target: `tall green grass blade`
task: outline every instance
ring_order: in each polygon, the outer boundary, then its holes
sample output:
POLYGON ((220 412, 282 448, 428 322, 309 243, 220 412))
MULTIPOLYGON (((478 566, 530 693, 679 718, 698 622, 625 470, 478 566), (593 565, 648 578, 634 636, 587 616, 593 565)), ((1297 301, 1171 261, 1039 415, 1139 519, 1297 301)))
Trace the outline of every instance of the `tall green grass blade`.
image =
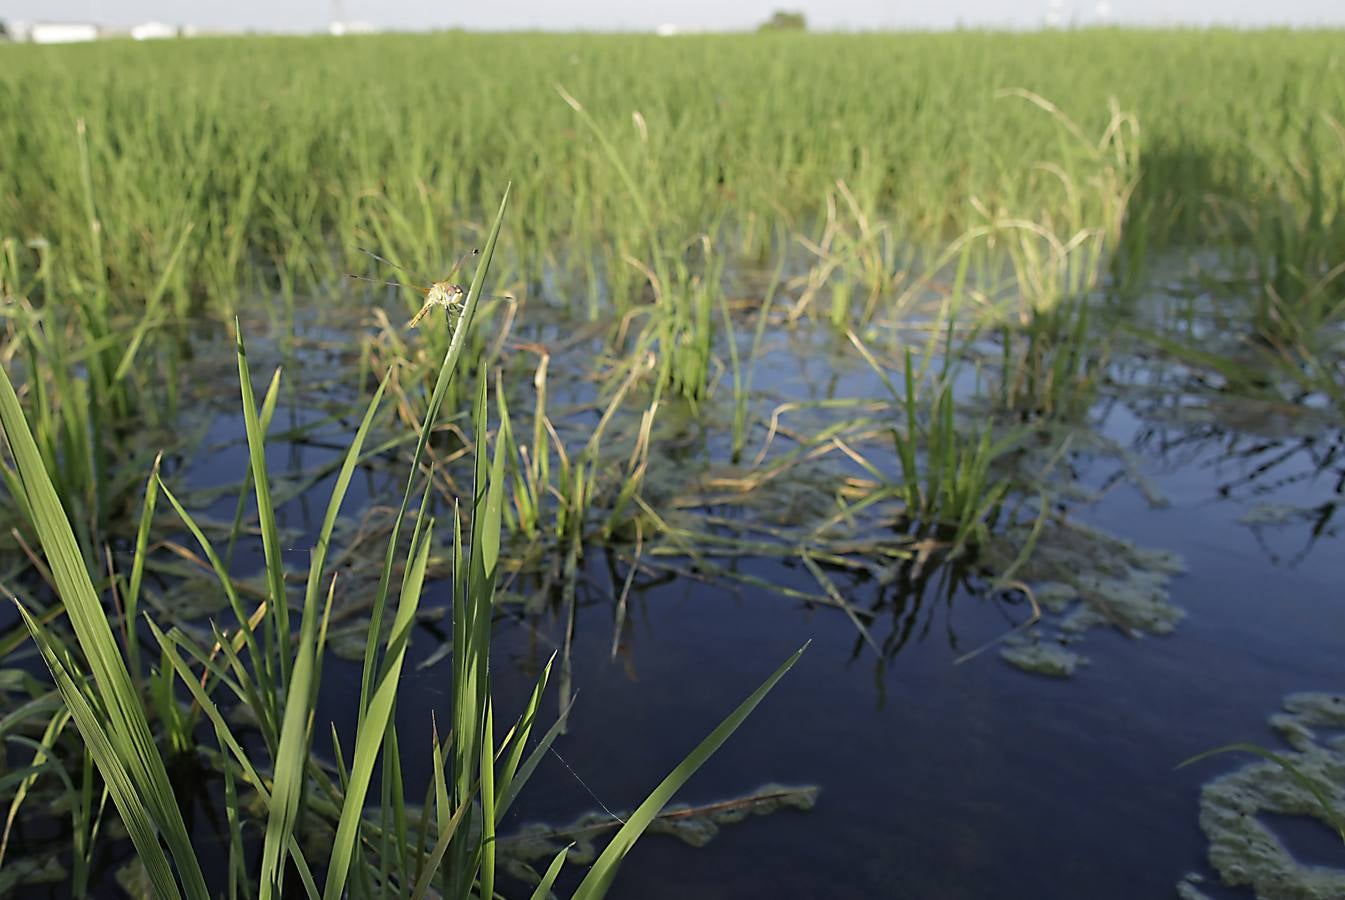
POLYGON ((793 667, 807 647, 807 643, 792 655, 680 763, 633 813, 596 860, 574 894, 572 900, 597 900, 607 893, 621 863, 634 844, 681 787, 710 756, 714 754, 759 704, 781 678, 793 667))
POLYGON ((494 254, 510 193, 510 186, 506 187, 484 249, 437 377, 430 401, 411 461, 407 482, 397 514, 393 521, 378 587, 370 615, 369 636, 365 654, 359 711, 361 722, 368 705, 376 666, 377 652, 400 528, 405 517, 424 452, 461 357, 479 305, 492 258, 494 254))
POLYGON ((133 678, 138 678, 141 672, 139 649, 139 642, 137 638, 138 606, 148 548, 149 533, 157 503, 159 473, 162 457, 162 452, 155 457, 150 476, 146 483, 144 500, 136 537, 134 555, 127 589, 124 596, 124 623, 130 672, 133 678))
POLYGON ((531 896, 531 900, 547 900, 551 895, 551 890, 563 866, 569 851, 574 845, 570 844, 559 851, 549 865, 531 896))
POLYGON ((269 897, 267 878, 281 878, 284 857, 280 850, 288 841, 302 813, 303 782, 308 763, 312 711, 316 700, 320 656, 318 631, 326 621, 318 607, 321 580, 334 527, 363 447, 387 384, 386 375, 370 402, 348 450, 332 491, 316 543, 311 552, 302 616, 298 655, 287 695, 275 773, 275 794, 264 840, 262 876, 262 899, 269 897))
MULTIPOLYGON (((159 834, 167 844, 188 898, 206 898, 209 894, 164 766, 155 744, 141 703, 69 523, 28 426, 8 374, 0 370, 0 421, 52 575, 93 676, 97 707, 88 702, 60 660, 37 622, 20 606, 25 622, 34 636, 91 751, 97 742, 96 761, 109 786, 121 814, 137 821, 131 828, 141 829, 135 846, 162 879, 168 864, 157 838, 159 834)), ((165 898, 179 896, 177 888, 161 883, 165 898)))
MULTIPOLYGON (((47 632, 37 624, 22 606, 17 607, 55 681, 63 699, 80 729, 86 748, 93 757, 118 809, 123 822, 158 896, 170 900, 182 897, 167 855, 160 843, 150 804, 135 781, 135 775, 122 757, 123 750, 106 717, 92 705, 63 663, 47 632)), ((209 896, 203 891, 196 896, 203 899, 209 896)))
POLYGON ((376 682, 365 719, 358 727, 355 750, 351 761, 349 783, 342 806, 323 895, 324 900, 335 900, 342 896, 354 853, 358 828, 362 819, 364 802, 377 758, 390 721, 402 670, 402 666, 419 602, 433 537, 433 522, 426 524, 420 544, 412 547, 412 557, 394 619, 384 670, 376 682))
POLYGON ((493 805, 496 809, 496 822, 502 818, 503 811, 498 808, 504 797, 508 794, 522 759, 541 701, 556 655, 554 651, 537 679, 536 683, 518 723, 505 738, 503 745, 506 751, 495 779, 495 795, 493 805))
POLYGON ((478 876, 480 883, 480 895, 484 898, 492 898, 494 891, 496 856, 496 823, 494 771, 495 757, 493 706, 488 698, 485 713, 485 724, 481 746, 480 775, 480 792, 482 811, 482 823, 481 852, 478 876))
POLYGON ((257 510, 263 545, 265 571, 270 597, 267 633, 273 641, 272 648, 280 660, 278 684, 289 685, 290 667, 294 659, 291 647, 288 603, 284 577, 284 565, 266 466, 265 451, 265 434, 254 397, 241 325, 235 318, 237 358, 241 396, 257 510))
POLYGON ((301 806, 308 755, 310 699, 314 688, 317 618, 315 609, 302 623, 298 654, 293 666, 288 688, 275 764, 274 789, 264 838, 260 880, 260 897, 264 900, 281 895, 286 849, 302 812, 301 806))
MULTIPOLYGON (((231 567, 237 539, 242 532, 243 519, 245 512, 247 499, 253 483, 251 463, 250 457, 240 488, 224 557, 225 569, 231 567)), ((280 382, 282 371, 278 366, 274 372, 263 399, 260 416, 260 429, 263 434, 268 432, 278 402, 280 382)))
MULTIPOLYGON (((153 621, 146 620, 166 659, 181 679, 214 728, 218 741, 233 757, 242 771, 247 782, 255 791, 268 809, 272 807, 272 793, 266 782, 257 771, 245 749, 235 736, 219 708, 201 685, 200 681, 178 653, 179 648, 186 649, 210 671, 214 666, 207 656, 176 630, 166 636, 153 621)), ((311 900, 317 900, 318 894, 310 869, 294 835, 290 833, 286 838, 290 856, 311 900)))

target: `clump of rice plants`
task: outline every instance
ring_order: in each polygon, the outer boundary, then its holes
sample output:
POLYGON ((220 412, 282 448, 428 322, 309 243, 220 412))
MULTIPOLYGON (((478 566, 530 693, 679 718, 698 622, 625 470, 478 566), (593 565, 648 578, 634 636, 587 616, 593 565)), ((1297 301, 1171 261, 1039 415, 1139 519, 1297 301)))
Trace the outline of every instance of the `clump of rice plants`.
POLYGON ((495 166, 519 172, 519 216, 505 235, 503 261, 537 284, 552 278, 587 281, 586 312, 600 314, 605 294, 589 274, 603 273, 619 306, 641 276, 623 261, 631 254, 658 272, 646 249, 652 236, 670 247, 701 232, 722 235, 721 255, 758 260, 776 251, 778 222, 795 235, 826 236, 818 202, 829 195, 846 218, 845 184, 863 218, 826 246, 833 316, 894 274, 904 243, 926 248, 985 221, 964 199, 974 195, 985 210, 1039 219, 1026 205, 1041 202, 1061 221, 1075 201, 1048 183, 1070 181, 1082 197, 1090 167, 1077 157, 1052 174, 1038 167, 1068 144, 1032 111, 995 98, 999 90, 1027 88, 1094 136, 1107 132, 1111 97, 1144 122, 1146 148, 1134 217, 1151 233, 1138 247, 1249 238, 1234 215, 1211 215, 1211 198, 1261 219, 1287 201, 1293 241, 1338 242, 1303 227, 1343 174, 1340 154, 1285 155, 1229 136, 1283 134, 1285 123, 1319 122, 1313 148, 1327 146, 1342 99, 1332 32, 1203 34, 1110 30, 1050 34, 790 35, 766 43, 751 35, 690 37, 674 42, 633 35, 380 35, 352 45, 299 39, 226 39, 151 46, 9 47, 0 81, 0 117, 24 124, 1 135, 0 236, 49 241, 59 283, 110 286, 122 298, 167 276, 165 305, 180 316, 205 307, 228 319, 240 285, 326 289, 350 268, 350 247, 371 244, 418 267, 435 262, 440 247, 479 244, 493 207, 488 175, 495 166), (560 83, 602 124, 650 207, 650 229, 613 173, 607 151, 587 137, 563 101, 536 86, 560 83), (833 85, 864 81, 899 86, 857 102, 837 102, 833 85), (1286 190, 1287 162, 1309 163, 1302 189, 1286 190), (442 72, 435 60, 473 58, 470 69, 442 72), (508 116, 492 101, 508 97, 508 116))
MULTIPOLYGON (((4 337, 3 361, 23 370, 24 398, 32 412, 34 437, 83 547, 93 548, 107 540, 130 519, 131 496, 141 480, 134 463, 147 464, 154 454, 141 447, 138 437, 148 431, 166 437, 182 425, 178 417, 178 359, 174 352, 160 352, 155 332, 166 324, 165 294, 179 256, 175 256, 145 299, 144 310, 133 316, 115 308, 105 285, 61 285, 48 243, 36 240, 23 246, 7 238, 0 245, 0 330, 4 337), (21 261, 29 256, 38 260, 31 270, 21 261)), ((0 471, 11 486, 10 498, 21 503, 22 493, 13 489, 17 475, 6 460, 0 459, 0 471)), ((90 227, 97 236, 96 220, 90 227)))
POLYGON ((1345 320, 1345 203, 1331 186, 1334 168, 1345 155, 1345 126, 1324 109, 1300 122, 1290 120, 1276 133, 1274 146, 1256 147, 1257 155, 1265 160, 1274 184, 1274 200, 1253 207, 1228 199, 1229 215, 1248 234, 1255 286, 1252 297, 1251 322, 1255 335, 1272 346, 1303 347, 1311 353, 1319 353, 1345 320))
POLYGON ((1032 315, 1028 325, 1020 327, 1006 325, 997 330, 1001 353, 994 401, 1002 411, 1025 421, 1043 418, 1078 421, 1093 404, 1106 359, 1105 337, 1096 337, 1089 331, 1090 307, 1087 299, 1078 299, 1032 315))
MULTIPOLYGON (((400 528, 410 517, 420 462, 447 389, 460 364, 503 221, 507 193, 499 208, 432 395, 384 559, 365 652, 353 746, 332 733, 335 773, 312 753, 319 724, 313 721, 336 576, 326 570, 331 537, 362 448, 387 387, 376 391, 344 456, 310 560, 295 632, 266 460, 262 409, 257 405, 240 328, 237 345, 238 370, 265 564, 266 597, 252 610, 244 603, 208 538, 155 472, 145 506, 151 510, 156 492, 167 498, 198 540, 217 574, 236 621, 230 629, 211 623, 212 641, 203 642, 178 627, 166 632, 147 620, 167 672, 173 673, 190 696, 193 710, 209 722, 218 744, 198 751, 222 772, 232 838, 228 851, 229 894, 269 898, 302 890, 309 896, 494 896, 497 825, 557 733, 553 728, 527 753, 549 667, 542 672, 524 712, 502 736, 497 731, 489 677, 491 625, 504 501, 504 441, 488 459, 483 440, 489 406, 486 381, 480 381, 472 418, 477 440, 474 495, 464 537, 464 515, 455 507, 452 519, 454 665, 451 740, 433 740, 434 775, 423 815, 409 814, 394 716, 412 626, 427 589, 426 573, 436 525, 423 493, 397 591, 392 590, 400 528), (265 823, 259 854, 240 839, 241 793, 254 793, 265 823), (302 834, 318 820, 334 829, 319 858, 303 845, 302 834), (228 712, 233 703, 249 710, 261 744, 243 740, 228 712), (366 810, 376 768, 381 768, 383 803, 366 810)), ((88 844, 98 834, 103 808, 93 815, 88 797, 94 769, 134 845, 145 880, 157 897, 212 897, 146 712, 174 705, 142 698, 8 375, 0 377, 0 420, 16 466, 13 481, 36 530, 76 639, 71 647, 58 629, 18 607, 69 714, 55 713, 47 731, 57 733, 72 720, 87 746, 82 804, 76 803, 76 856, 87 879, 88 844)), ((681 785, 721 745, 799 657, 798 651, 697 746, 626 820, 580 882, 575 898, 604 896, 624 856, 681 785)), ((39 775, 55 754, 51 734, 22 778, 39 775)), ((534 896, 546 897, 565 857, 561 849, 534 896)))
POLYGON ((532 380, 535 397, 530 435, 516 434, 502 393, 498 393, 500 424, 497 440, 507 458, 507 468, 512 480, 509 505, 505 513, 507 528, 520 534, 524 544, 520 552, 525 562, 541 562, 546 585, 560 584, 567 595, 572 594, 586 543, 591 540, 606 541, 640 527, 637 501, 648 471, 652 431, 661 400, 657 386, 628 439, 629 455, 618 459, 612 451, 609 430, 631 392, 643 381, 649 380, 655 365, 652 355, 634 356, 584 443, 569 450, 547 412, 550 357, 544 348, 539 348, 539 361, 532 380), (595 520, 594 511, 603 513, 595 520))
POLYGON ((953 556, 986 541, 998 519, 1012 483, 994 471, 994 463, 1012 449, 1022 437, 1021 429, 997 435, 991 423, 972 428, 961 422, 953 392, 951 367, 947 364, 939 376, 927 380, 927 369, 915 367, 909 347, 903 355, 902 388, 898 388, 865 346, 851 332, 851 340, 887 387, 901 421, 890 429, 895 455, 900 465, 900 476, 891 480, 889 489, 904 503, 906 517, 916 534, 936 536, 948 545, 953 556))

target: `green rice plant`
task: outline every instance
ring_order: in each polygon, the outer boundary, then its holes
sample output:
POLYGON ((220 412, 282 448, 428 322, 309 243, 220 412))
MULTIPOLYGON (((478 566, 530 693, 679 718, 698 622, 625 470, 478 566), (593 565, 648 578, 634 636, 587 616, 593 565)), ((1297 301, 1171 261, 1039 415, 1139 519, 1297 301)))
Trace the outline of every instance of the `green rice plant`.
POLYGON ((1089 330, 1090 307, 1086 299, 1078 299, 1033 312, 1025 326, 1004 325, 997 331, 1001 350, 998 383, 994 396, 999 410, 1025 421, 1044 418, 1077 420, 1086 414, 1093 404, 1107 359, 1107 337, 1095 337, 1089 330))
POLYGON ((22 606, 18 607, 109 791, 158 895, 169 899, 182 896, 208 897, 207 888, 137 693, 87 571, 84 559, 7 374, 0 381, 0 419, 15 465, 17 486, 22 490, 23 506, 30 514, 85 659, 91 682, 54 631, 39 624, 22 606))
POLYGON ((890 224, 879 217, 872 199, 863 204, 845 180, 837 180, 834 191, 827 192, 821 236, 815 241, 800 237, 796 240, 818 259, 808 273, 806 286, 789 311, 791 323, 809 312, 816 297, 824 291, 829 295, 828 322, 838 330, 865 325, 871 320, 885 292, 895 286, 899 278, 899 246, 890 224), (864 293, 856 297, 856 288, 864 293))
MULTIPOLYGON (((478 443, 469 536, 464 540, 461 513, 454 510, 452 607, 454 628, 453 741, 449 748, 434 740, 434 832, 426 815, 416 825, 407 812, 393 715, 410 636, 423 592, 434 530, 426 492, 421 500, 390 625, 383 630, 399 527, 406 520, 423 452, 447 387, 456 372, 490 264, 508 198, 505 193, 437 381, 382 568, 364 664, 354 747, 347 766, 336 735, 337 781, 312 756, 315 705, 335 581, 322 593, 330 539, 345 495, 387 384, 377 390, 343 460, 310 560, 297 635, 293 633, 264 450, 264 432, 240 333, 237 345, 239 376, 269 593, 255 613, 243 608, 218 557, 192 518, 157 476, 153 482, 194 532, 215 569, 239 623, 231 635, 212 625, 215 645, 207 647, 177 628, 166 633, 149 620, 165 666, 177 674, 219 739, 215 761, 224 774, 230 824, 237 829, 239 782, 256 792, 267 818, 256 881, 262 899, 282 896, 289 873, 296 874, 308 897, 428 895, 437 880, 441 897, 494 896, 496 826, 558 732, 554 728, 524 757, 547 672, 539 680, 524 716, 498 739, 489 689, 489 648, 504 496, 504 441, 498 442, 491 460, 484 451, 488 397, 482 380, 473 417, 478 443), (255 713, 270 766, 264 767, 236 736, 217 699, 221 687, 255 713), (300 823, 315 817, 334 823, 325 864, 314 870, 299 842, 300 823), (379 757, 383 765, 383 802, 372 818, 365 809, 379 757)), ((211 897, 145 714, 145 705, 166 706, 141 699, 7 373, 0 379, 0 422, 15 461, 15 476, 68 613, 81 653, 71 652, 57 631, 18 607, 130 835, 157 897, 211 897)), ((580 884, 576 897, 602 897, 630 847, 685 780, 723 743, 802 653, 802 647, 685 759, 628 820, 580 884)), ((230 840, 230 894, 252 879, 241 840, 230 840)), ((46 749, 25 779, 45 764, 52 751, 46 749)), ((57 734, 65 720, 56 716, 47 732, 57 734)), ((544 883, 554 882, 558 861, 544 883)), ((150 693, 169 690, 158 681, 150 693)))
POLYGON ((1256 284, 1253 296, 1252 325, 1258 338, 1279 347, 1304 347, 1310 354, 1332 349, 1329 336, 1345 321, 1345 207, 1331 173, 1345 155, 1345 125, 1325 112, 1300 125, 1287 125, 1274 144, 1259 151, 1275 174, 1276 202, 1239 210, 1250 239, 1256 284))
POLYGON ((537 538, 543 527, 543 517, 553 485, 551 476, 552 444, 563 454, 564 448, 547 413, 548 378, 551 356, 543 348, 532 379, 534 392, 533 423, 530 439, 520 442, 515 435, 504 394, 497 382, 496 396, 500 421, 498 439, 505 452, 512 486, 510 507, 506 511, 506 521, 511 529, 520 531, 529 540, 537 538))
POLYGON ((687 243, 680 253, 674 251, 663 234, 669 227, 652 217, 650 200, 664 210, 668 206, 655 179, 645 178, 653 184, 641 187, 612 140, 588 111, 561 87, 559 93, 598 141, 624 187, 635 210, 636 235, 645 235, 649 262, 627 253, 624 260, 645 276, 653 294, 653 303, 643 311, 647 319, 636 340, 636 354, 653 353, 658 360, 658 383, 695 405, 707 396, 712 386, 712 357, 715 338, 715 310, 720 304, 724 261, 708 233, 687 243), (696 249, 701 253, 700 265, 693 265, 689 258, 696 249))
POLYGON ((741 364, 735 331, 726 300, 720 304, 729 354, 733 389, 733 418, 731 432, 731 460, 735 464, 741 461, 747 438, 749 406, 756 369, 755 364, 760 354, 766 329, 771 319, 772 308, 780 285, 784 262, 782 256, 774 269, 760 305, 756 311, 756 323, 745 367, 741 364))
POLYGON ((950 317, 962 310, 972 253, 984 261, 976 276, 993 283, 977 292, 984 299, 973 324, 972 342, 983 330, 997 330, 1001 352, 996 400, 1000 409, 1024 420, 1045 417, 1076 419, 1088 411, 1108 355, 1105 341, 1100 345, 1090 330, 1090 297, 1099 287, 1121 235, 1138 176, 1139 127, 1135 117, 1121 112, 1113 100, 1110 118, 1099 140, 1089 139, 1080 125, 1053 103, 1027 90, 1010 90, 1000 96, 1022 99, 1049 116, 1058 128, 1060 143, 1057 160, 1035 164, 1024 177, 1031 206, 1019 213, 1003 208, 992 211, 974 197, 973 204, 985 217, 987 223, 968 230, 934 264, 935 273, 957 260, 951 295, 945 301, 950 317), (1007 264, 1011 276, 994 283, 998 261, 1007 264))
POLYGON ((709 395, 715 381, 714 349, 716 337, 715 309, 722 305, 722 284, 723 260, 714 250, 710 238, 704 237, 693 243, 702 247, 704 257, 700 266, 694 267, 681 256, 663 266, 663 275, 654 270, 647 271, 654 296, 654 304, 648 313, 649 318, 635 342, 637 356, 652 352, 657 358, 658 385, 687 400, 694 408, 709 395))
MULTIPOLYGON (((626 372, 607 401, 596 425, 578 449, 568 448, 546 411, 550 357, 543 349, 533 379, 535 397, 531 438, 522 440, 515 434, 503 392, 497 388, 497 404, 500 426, 497 441, 505 454, 512 485, 511 500, 504 517, 509 529, 520 533, 532 548, 549 546, 566 590, 573 587, 587 540, 609 540, 616 534, 628 533, 649 464, 650 438, 662 394, 656 382, 649 406, 643 411, 627 458, 614 460, 610 446, 604 452, 604 440, 631 392, 650 375, 656 364, 652 357, 633 357, 625 363, 626 372), (593 513, 603 510, 600 518, 593 513)), ((535 550, 526 550, 525 556, 536 556, 535 550)))
MULTIPOLYGON (((888 492, 902 502, 909 525, 917 535, 936 537, 947 544, 951 557, 986 541, 996 524, 1011 487, 1009 478, 994 476, 993 465, 1020 443, 1025 432, 1017 427, 998 437, 990 423, 971 428, 959 422, 950 369, 946 363, 943 373, 929 381, 926 369, 916 369, 909 347, 904 354, 903 387, 899 389, 883 367, 852 331, 848 337, 888 390, 902 423, 890 429, 900 473, 896 478, 883 477, 888 492)), ((946 352, 950 352, 952 331, 950 327, 946 352)))
MULTIPOLYGON (((148 297, 142 314, 131 318, 112 309, 101 286, 61 289, 55 278, 49 247, 40 242, 22 248, 10 238, 0 246, 0 295, 6 300, 0 310, 6 339, 6 359, 20 362, 25 375, 24 390, 34 414, 34 436, 84 548, 98 546, 125 522, 127 508, 138 479, 129 474, 145 453, 135 438, 147 428, 165 428, 176 412, 176 363, 169 354, 146 353, 146 346, 166 320, 162 302, 183 246, 182 240, 148 297), (39 256, 37 270, 28 276, 19 257, 30 253, 39 256), (30 294, 42 297, 40 305, 29 300, 30 294)), ((6 481, 14 482, 13 470, 0 459, 6 481)), ((11 497, 20 498, 23 492, 11 490, 11 497)))
POLYGON ((1081 126, 1050 101, 1028 90, 1001 91, 1000 96, 1022 99, 1048 114, 1057 125, 1061 141, 1056 160, 1036 162, 1024 175, 1024 197, 1030 197, 1028 209, 1013 210, 1002 206, 993 211, 975 198, 972 203, 985 215, 989 230, 985 238, 993 244, 1002 243, 1016 279, 1018 320, 1026 325, 1031 315, 1079 298, 1094 290, 1108 269, 1110 255, 1119 243, 1131 198, 1137 186, 1140 161, 1139 125, 1135 116, 1122 112, 1114 99, 1110 102, 1111 116, 1099 140, 1090 139, 1081 126))
MULTIPOLYGON (((672 42, 641 35, 444 34, 371 36, 356 43, 314 38, 245 38, 140 46, 9 47, 0 81, 0 118, 24 124, 0 134, 0 235, 48 241, 59 284, 112 289, 107 302, 128 307, 147 292, 192 228, 169 278, 165 307, 178 317, 203 308, 228 320, 241 286, 295 292, 330 289, 353 246, 374 242, 393 258, 433 264, 441 247, 480 244, 494 207, 489 174, 499 166, 522 174, 504 258, 531 282, 582 280, 575 297, 591 317, 610 299, 624 313, 637 277, 623 259, 635 255, 657 272, 651 237, 670 247, 696 233, 723 233, 722 255, 759 260, 773 251, 776 224, 801 235, 819 233, 818 200, 846 183, 884 250, 871 258, 931 247, 985 220, 964 198, 975 195, 985 209, 1039 221, 1043 206, 1063 222, 1072 203, 1035 164, 1059 158, 1060 136, 1031 111, 995 101, 995 92, 1021 85, 1046 98, 1090 135, 1105 133, 1109 98, 1144 117, 1146 146, 1133 247, 1248 240, 1254 233, 1210 212, 1214 197, 1259 216, 1287 198, 1297 217, 1311 216, 1313 191, 1284 193, 1279 147, 1298 122, 1342 106, 1336 32, 1201 32, 1111 29, 1025 35, 996 33, 821 35, 705 35, 672 42), (535 89, 558 81, 595 112, 646 203, 642 216, 601 143, 584 139, 572 113, 535 89), (858 100, 836 97, 834 85, 864 80, 901 87, 858 100), (446 71, 438 61, 467 58, 475 64, 446 71)), ((833 315, 871 290, 869 246, 834 273, 833 315)), ((1323 200, 1344 171, 1338 154, 1316 153, 1323 200)), ((1059 161, 1076 188, 1095 170, 1086 158, 1059 161)))

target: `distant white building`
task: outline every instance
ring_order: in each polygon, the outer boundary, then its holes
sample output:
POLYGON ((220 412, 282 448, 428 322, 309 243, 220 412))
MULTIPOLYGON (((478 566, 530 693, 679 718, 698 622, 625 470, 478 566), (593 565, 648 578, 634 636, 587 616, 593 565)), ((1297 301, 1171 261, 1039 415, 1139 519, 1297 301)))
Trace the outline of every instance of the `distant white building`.
POLYGON ((75 43, 93 41, 99 37, 99 30, 96 25, 87 23, 69 23, 35 22, 20 26, 15 23, 14 40, 26 40, 33 43, 48 44, 75 43))
POLYGON ((682 35, 704 34, 709 32, 710 29, 702 26, 688 26, 669 23, 665 23, 656 27, 655 32, 658 36, 667 37, 682 35))
POLYGON ((182 26, 179 30, 179 36, 184 38, 207 37, 225 37, 242 36, 249 33, 246 29, 240 26, 218 26, 204 27, 188 24, 182 26))
POLYGON ((174 38, 179 35, 179 31, 176 27, 160 22, 147 22, 131 27, 129 36, 138 41, 174 38))
POLYGON ((372 23, 365 21, 332 21, 329 25, 329 34, 336 36, 342 36, 375 33, 378 29, 372 23))

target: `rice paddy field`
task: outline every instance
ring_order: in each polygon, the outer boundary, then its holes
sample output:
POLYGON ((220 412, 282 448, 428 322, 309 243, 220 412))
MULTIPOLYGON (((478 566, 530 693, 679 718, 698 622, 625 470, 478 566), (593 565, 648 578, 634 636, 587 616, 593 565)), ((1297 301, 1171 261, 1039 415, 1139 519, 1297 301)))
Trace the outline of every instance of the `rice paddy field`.
POLYGON ((0 592, 0 895, 20 897, 558 897, 1345 898, 1345 569, 1339 512, 1345 489, 1345 33, 1098 29, 1049 33, 634 35, 470 34, 272 37, 0 48, 0 592))

